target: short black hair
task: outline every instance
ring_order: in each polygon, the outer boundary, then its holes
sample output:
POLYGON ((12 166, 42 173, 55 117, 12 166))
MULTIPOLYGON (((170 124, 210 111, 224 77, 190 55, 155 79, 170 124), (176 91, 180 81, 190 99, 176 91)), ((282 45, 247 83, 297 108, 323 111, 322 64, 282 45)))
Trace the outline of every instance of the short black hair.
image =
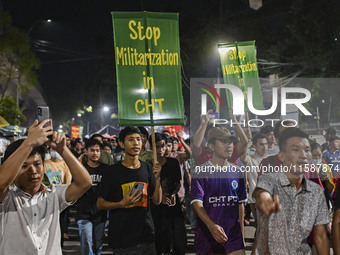
POLYGON ((260 129, 260 133, 265 135, 269 133, 274 131, 273 127, 271 126, 265 126, 260 129))
POLYGON ((329 142, 332 142, 336 140, 340 140, 340 137, 336 136, 332 136, 329 138, 329 142))
POLYGON ((93 134, 90 138, 91 139, 95 139, 97 137, 101 137, 102 141, 103 140, 103 136, 101 134, 97 133, 93 134))
POLYGON ((255 135, 252 139, 252 144, 256 146, 257 144, 258 139, 266 139, 266 137, 264 133, 259 133, 255 135))
MULTIPOLYGON (((25 140, 26 139, 20 139, 16 141, 15 141, 8 146, 5 152, 3 161, 1 162, 5 162, 20 146, 25 140)), ((29 156, 35 155, 37 153, 41 156, 43 163, 45 159, 45 155, 47 152, 47 146, 44 144, 33 148, 29 156)))
POLYGON ((149 138, 149 134, 146 128, 142 126, 140 126, 136 127, 140 130, 141 134, 145 135, 147 138, 148 139, 149 138))
POLYGON ((327 133, 331 135, 331 136, 335 136, 336 134, 336 130, 333 128, 329 128, 325 130, 326 132, 327 133))
POLYGON ((307 139, 309 142, 308 137, 309 137, 307 133, 305 133, 302 129, 294 127, 293 127, 285 129, 280 135, 279 138, 279 145, 280 151, 285 151, 287 142, 288 140, 289 139, 293 137, 298 137, 307 139))
POLYGON ((322 150, 321 145, 315 142, 316 143, 311 143, 311 151, 315 150, 316 149, 320 148, 321 152, 322 150))
POLYGON ((88 140, 87 140, 85 145, 86 149, 87 149, 96 145, 100 145, 99 146, 102 150, 102 143, 100 143, 97 139, 91 138, 88 140))
POLYGON ((170 134, 171 134, 169 130, 163 130, 163 134, 166 132, 170 134))
MULTIPOLYGON (((162 140, 166 141, 165 142, 166 144, 168 140, 165 134, 163 133, 156 132, 155 135, 155 141, 156 143, 162 140)), ((150 136, 149 139, 149 143, 152 147, 152 136, 150 136)))
POLYGON ((141 135, 141 133, 139 129, 135 127, 131 126, 127 126, 122 130, 120 131, 119 136, 119 141, 123 142, 124 143, 126 135, 127 136, 133 134, 137 134, 141 135))
MULTIPOLYGON (((282 126, 281 123, 283 120, 281 120, 275 124, 274 129, 274 134, 275 138, 278 138, 280 135, 280 127, 282 126)), ((285 125, 290 124, 296 124, 293 121, 289 120, 285 120, 283 121, 287 124, 285 125)))
POLYGON ((103 147, 104 148, 106 146, 110 148, 112 151, 112 145, 111 144, 107 142, 103 142, 102 148, 103 147))
POLYGON ((179 143, 179 141, 177 137, 172 136, 170 137, 172 144, 174 141, 178 141, 176 142, 179 143))

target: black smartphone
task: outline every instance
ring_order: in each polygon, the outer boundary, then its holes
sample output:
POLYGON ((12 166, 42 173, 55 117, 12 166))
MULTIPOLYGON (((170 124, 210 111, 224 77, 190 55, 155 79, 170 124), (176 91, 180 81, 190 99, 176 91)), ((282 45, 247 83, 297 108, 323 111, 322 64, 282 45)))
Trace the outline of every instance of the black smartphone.
MULTIPOLYGON (((39 123, 43 121, 43 120, 50 119, 49 108, 48 106, 37 106, 36 117, 37 118, 39 123)), ((49 122, 45 124, 44 127, 46 127, 50 126, 50 122, 49 122)), ((53 136, 48 136, 48 138, 50 138, 53 136)))
MULTIPOLYGON (((142 183, 140 183, 136 182, 133 186, 131 193, 131 195, 134 194, 135 191, 138 190, 137 194, 142 193, 143 193, 144 184, 142 183)), ((138 201, 142 201, 143 197, 143 195, 142 195, 140 200, 138 201)))

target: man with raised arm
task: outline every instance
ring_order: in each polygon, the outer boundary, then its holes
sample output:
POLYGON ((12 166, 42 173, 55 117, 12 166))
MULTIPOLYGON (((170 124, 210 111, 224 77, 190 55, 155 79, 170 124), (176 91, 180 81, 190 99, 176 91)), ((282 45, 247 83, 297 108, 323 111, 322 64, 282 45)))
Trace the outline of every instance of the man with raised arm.
MULTIPOLYGON (((209 147, 205 148, 201 146, 204 139, 208 137, 210 130, 206 133, 209 127, 210 117, 212 110, 208 110, 206 115, 201 116, 201 121, 200 125, 195 134, 193 139, 192 150, 192 155, 196 163, 196 165, 200 165, 206 162, 212 158, 213 154, 209 147)), ((240 124, 236 119, 232 112, 229 112, 229 115, 232 121, 236 126, 235 128, 236 132, 236 136, 239 140, 235 146, 231 157, 228 162, 234 163, 246 150, 248 145, 248 139, 240 124)), ((236 138, 234 142, 237 142, 236 138)))
POLYGON ((87 171, 66 146, 66 140, 65 135, 51 131, 52 122, 49 120, 45 120, 40 123, 36 120, 29 129, 27 138, 16 141, 9 146, 5 153, 4 163, 0 167, 0 254, 38 254, 61 255, 59 216, 61 211, 73 203, 87 191, 91 187, 92 181, 87 171), (51 185, 47 187, 42 184, 44 172, 43 166, 45 151, 45 147, 44 143, 48 145, 62 156, 70 170, 74 180, 71 184, 63 185, 51 185), (49 122, 51 126, 44 127, 44 125, 49 122), (51 141, 46 137, 52 135, 51 141), (10 185, 14 182, 13 186, 10 185))
POLYGON ((302 255, 311 254, 311 249, 307 242, 307 238, 313 229, 314 231, 314 241, 318 254, 329 254, 329 242, 327 237, 325 225, 330 222, 330 217, 322 188, 317 184, 309 180, 305 176, 305 172, 309 170, 310 162, 312 157, 310 145, 308 139, 308 135, 299 128, 292 127, 283 131, 280 135, 279 143, 280 151, 278 156, 282 163, 281 171, 276 173, 270 172, 260 176, 255 190, 252 195, 256 200, 256 206, 258 210, 257 247, 256 254, 293 254, 302 255))

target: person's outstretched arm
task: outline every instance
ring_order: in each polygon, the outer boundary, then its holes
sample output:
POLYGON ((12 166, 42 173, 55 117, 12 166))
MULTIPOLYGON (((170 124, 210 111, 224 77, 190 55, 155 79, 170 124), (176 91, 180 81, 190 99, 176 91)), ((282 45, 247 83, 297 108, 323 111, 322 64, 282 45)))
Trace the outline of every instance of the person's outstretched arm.
POLYGON ((209 123, 209 119, 210 115, 212 112, 212 110, 208 110, 208 111, 205 116, 201 116, 201 123, 193 138, 192 149, 192 154, 194 158, 197 158, 199 156, 201 148, 201 144, 202 144, 207 127, 209 123))
POLYGON ((53 131, 50 126, 46 127, 42 127, 51 120, 45 120, 40 123, 36 120, 28 130, 28 136, 15 152, 0 166, 0 202, 2 202, 7 195, 9 186, 12 184, 21 169, 23 164, 27 158, 30 154, 33 148, 41 145, 48 141, 47 136, 52 135, 53 131))
POLYGON ((258 188, 257 187, 256 198, 256 205, 257 209, 264 213, 267 216, 271 215, 271 213, 276 212, 281 210, 281 206, 277 195, 273 197, 270 194, 270 193, 265 190, 258 188))
POLYGON ((53 135, 52 140, 48 142, 49 146, 53 149, 57 151, 63 158, 69 169, 73 178, 73 182, 70 185, 66 191, 66 202, 73 202, 79 198, 90 188, 92 184, 92 180, 88 172, 82 164, 73 154, 66 146, 66 136, 60 133, 54 132, 53 135))

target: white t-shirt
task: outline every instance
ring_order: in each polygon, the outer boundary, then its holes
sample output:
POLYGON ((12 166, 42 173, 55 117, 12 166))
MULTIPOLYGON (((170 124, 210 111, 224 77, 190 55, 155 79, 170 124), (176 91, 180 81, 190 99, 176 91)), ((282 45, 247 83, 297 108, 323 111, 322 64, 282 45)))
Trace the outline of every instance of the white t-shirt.
POLYGON ((15 186, 10 188, 6 197, 0 205, 0 254, 28 254, 32 255, 36 254, 43 255, 62 255, 61 244, 61 238, 59 220, 60 212, 70 205, 66 200, 65 196, 67 188, 70 184, 65 185, 52 185, 48 187, 44 186, 44 188, 33 196, 24 192, 15 186))

